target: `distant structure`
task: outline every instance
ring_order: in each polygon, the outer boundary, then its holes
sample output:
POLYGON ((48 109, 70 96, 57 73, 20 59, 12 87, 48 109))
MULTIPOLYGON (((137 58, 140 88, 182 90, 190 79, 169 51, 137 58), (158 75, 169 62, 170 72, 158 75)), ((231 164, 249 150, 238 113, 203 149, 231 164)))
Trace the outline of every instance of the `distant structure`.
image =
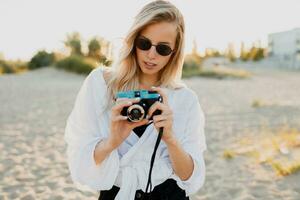
POLYGON ((268 54, 269 60, 273 61, 277 65, 283 67, 287 67, 296 69, 300 69, 300 28, 296 28, 291 30, 282 32, 274 33, 268 35, 268 54))

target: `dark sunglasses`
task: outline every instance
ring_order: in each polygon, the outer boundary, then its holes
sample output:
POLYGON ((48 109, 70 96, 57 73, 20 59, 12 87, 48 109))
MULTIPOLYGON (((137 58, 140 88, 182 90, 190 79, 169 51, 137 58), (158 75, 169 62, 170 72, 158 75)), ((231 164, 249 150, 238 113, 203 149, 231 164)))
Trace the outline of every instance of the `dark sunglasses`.
POLYGON ((135 41, 135 46, 140 49, 145 51, 149 50, 152 46, 155 46, 157 53, 162 56, 166 56, 170 55, 173 51, 169 45, 164 44, 160 44, 160 43, 156 45, 152 44, 150 40, 146 38, 142 37, 137 37, 135 41))

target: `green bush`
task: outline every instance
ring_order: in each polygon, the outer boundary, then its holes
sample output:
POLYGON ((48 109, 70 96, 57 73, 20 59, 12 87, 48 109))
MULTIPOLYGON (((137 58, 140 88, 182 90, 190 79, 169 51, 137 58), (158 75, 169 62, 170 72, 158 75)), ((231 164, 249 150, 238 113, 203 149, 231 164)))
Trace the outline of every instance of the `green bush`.
POLYGON ((190 64, 187 68, 187 65, 185 65, 183 66, 182 75, 183 78, 186 78, 194 76, 199 76, 201 72, 200 68, 196 65, 194 64, 196 63, 188 63, 190 64))
POLYGON ((83 57, 78 55, 72 55, 68 57, 57 62, 55 66, 60 69, 63 69, 69 71, 75 72, 81 74, 87 74, 93 70, 96 67, 94 63, 90 62, 83 57))
POLYGON ((4 60, 0 60, 0 74, 5 73, 14 73, 16 72, 16 68, 12 65, 4 60))
POLYGON ((201 56, 195 53, 193 53, 191 54, 186 55, 184 60, 183 69, 182 73, 183 77, 189 77, 194 75, 198 75, 202 68, 202 65, 203 59, 200 57, 201 56))
POLYGON ((244 44, 242 41, 241 46, 240 59, 243 61, 258 61, 265 58, 265 53, 266 49, 261 47, 260 43, 256 44, 252 44, 254 45, 248 50, 245 50, 244 44))
POLYGON ((201 69, 202 62, 203 60, 200 55, 193 53, 195 54, 190 54, 186 55, 184 60, 183 69, 193 68, 197 68, 201 69))
POLYGON ((264 49, 262 48, 257 48, 253 50, 252 49, 253 53, 251 55, 252 60, 254 61, 258 61, 264 58, 264 49))
POLYGON ((20 60, 8 60, 0 59, 0 74, 9 73, 20 73, 28 70, 28 66, 27 68, 28 63, 24 61, 20 60))
POLYGON ((45 51, 39 51, 30 61, 28 65, 29 69, 35 69, 48 66, 53 64, 55 61, 55 57, 53 53, 49 53, 45 51))
POLYGON ((196 62, 192 60, 190 61, 185 61, 183 65, 183 70, 190 69, 198 69, 196 68, 200 69, 200 67, 199 63, 196 62))

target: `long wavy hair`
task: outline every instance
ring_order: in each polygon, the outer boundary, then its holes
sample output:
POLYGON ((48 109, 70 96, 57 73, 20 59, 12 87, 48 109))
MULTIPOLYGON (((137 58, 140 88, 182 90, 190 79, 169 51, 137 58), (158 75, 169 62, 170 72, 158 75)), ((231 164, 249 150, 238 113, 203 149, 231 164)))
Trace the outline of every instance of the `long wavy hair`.
POLYGON ((161 70, 159 83, 160 87, 164 87, 172 89, 176 89, 180 88, 184 85, 181 80, 184 57, 184 38, 185 28, 184 19, 181 13, 174 5, 167 1, 159 0, 146 4, 136 16, 133 23, 126 36, 117 60, 113 65, 110 78, 107 83, 109 95, 107 108, 113 104, 117 92, 138 89, 139 85, 139 75, 142 73, 140 68, 137 63, 136 50, 134 44, 136 38, 143 29, 148 26, 156 23, 165 22, 173 23, 176 27, 177 35, 175 45, 175 51, 171 56, 168 63, 161 70))

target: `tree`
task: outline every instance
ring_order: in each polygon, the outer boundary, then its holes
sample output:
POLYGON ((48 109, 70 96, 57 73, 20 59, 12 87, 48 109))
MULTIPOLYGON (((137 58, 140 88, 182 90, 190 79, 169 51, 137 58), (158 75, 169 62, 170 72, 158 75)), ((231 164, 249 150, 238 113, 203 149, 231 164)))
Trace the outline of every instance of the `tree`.
POLYGON ((210 57, 219 57, 223 55, 216 49, 212 48, 206 48, 205 51, 205 57, 204 55, 205 58, 210 57))
POLYGON ((197 43, 195 38, 193 41, 193 43, 192 54, 195 55, 199 54, 198 53, 198 48, 197 43))
POLYGON ((0 60, 4 60, 4 55, 1 51, 0 54, 0 60))
POLYGON ((234 62, 236 60, 236 56, 235 55, 233 43, 229 43, 228 46, 226 56, 231 62, 234 62))
POLYGON ((106 52, 108 49, 110 44, 102 38, 93 37, 89 42, 88 47, 88 57, 92 58, 99 62, 100 63, 105 64, 103 65, 107 66, 111 65, 112 61, 107 58, 102 52, 103 48, 106 52))
POLYGON ((245 49, 245 47, 244 42, 241 42, 240 55, 240 59, 244 60, 242 61, 247 61, 248 59, 248 53, 245 49))
POLYGON ((50 65, 54 63, 55 61, 54 53, 49 53, 44 50, 37 52, 37 54, 32 57, 28 65, 29 69, 34 69, 42 67, 45 67, 50 65))
POLYGON ((262 42, 258 41, 255 43, 257 44, 253 43, 251 50, 250 48, 249 56, 251 60, 256 61, 263 59, 265 57, 264 53, 265 49, 261 47, 261 43, 262 42))
POLYGON ((75 32, 71 34, 67 34, 67 38, 65 42, 63 43, 67 46, 66 47, 71 49, 71 54, 74 55, 83 55, 81 48, 82 48, 81 43, 81 37, 79 33, 77 32, 75 32))
POLYGON ((88 48, 88 56, 96 59, 100 59, 99 58, 101 55, 101 45, 99 40, 96 37, 94 38, 89 41, 88 48))
POLYGON ((242 41, 241 46, 240 58, 244 61, 250 60, 255 61, 261 60, 261 59, 265 58, 266 54, 266 49, 261 47, 261 42, 260 41, 254 42, 253 41, 252 48, 251 46, 250 50, 245 50, 244 44, 242 41))

